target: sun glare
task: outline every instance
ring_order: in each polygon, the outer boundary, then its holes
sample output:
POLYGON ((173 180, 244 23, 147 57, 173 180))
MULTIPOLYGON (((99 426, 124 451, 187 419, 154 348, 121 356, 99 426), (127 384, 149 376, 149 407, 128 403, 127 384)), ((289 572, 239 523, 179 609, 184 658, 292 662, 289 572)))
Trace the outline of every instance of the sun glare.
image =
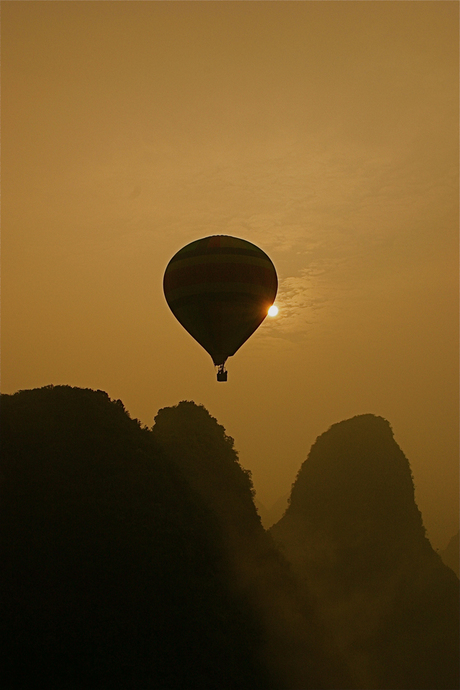
POLYGON ((268 315, 272 317, 276 316, 278 313, 278 308, 274 305, 273 305, 269 308, 268 313, 268 315))

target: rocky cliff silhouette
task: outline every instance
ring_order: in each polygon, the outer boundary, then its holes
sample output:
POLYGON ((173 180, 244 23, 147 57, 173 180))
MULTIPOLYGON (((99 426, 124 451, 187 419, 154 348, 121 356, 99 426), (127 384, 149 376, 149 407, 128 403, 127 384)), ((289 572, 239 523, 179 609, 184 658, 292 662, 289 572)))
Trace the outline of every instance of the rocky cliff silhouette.
POLYGON ((413 482, 408 461, 394 439, 390 425, 385 419, 371 415, 361 415, 334 425, 317 439, 301 468, 293 486, 289 508, 284 516, 270 531, 292 566, 303 587, 315 596, 320 617, 352 677, 353 687, 387 690, 455 689, 459 687, 459 582, 453 572, 444 565, 427 540, 420 513, 415 503, 413 482))

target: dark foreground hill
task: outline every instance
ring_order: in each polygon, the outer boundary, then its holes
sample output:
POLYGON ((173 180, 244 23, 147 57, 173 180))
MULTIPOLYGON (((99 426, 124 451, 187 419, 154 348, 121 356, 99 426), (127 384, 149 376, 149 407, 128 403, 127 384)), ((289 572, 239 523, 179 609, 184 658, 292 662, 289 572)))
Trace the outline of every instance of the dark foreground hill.
POLYGON ((459 583, 454 573, 444 565, 426 538, 421 516, 414 499, 414 487, 408 461, 394 439, 387 420, 371 415, 362 415, 335 425, 317 439, 300 470, 292 491, 290 505, 285 515, 270 531, 292 565, 304 588, 315 595, 321 619, 352 675, 354 687, 387 690, 455 689, 459 687, 459 583))
POLYGON ((158 447, 150 432, 128 417, 120 401, 112 402, 104 392, 51 386, 2 397, 2 525, 6 526, 2 557, 3 645, 2 688, 121 688, 176 688, 182 690, 189 688, 270 688, 271 682, 261 660, 262 634, 259 622, 242 595, 229 585, 228 555, 223 545, 221 528, 210 509, 158 447))

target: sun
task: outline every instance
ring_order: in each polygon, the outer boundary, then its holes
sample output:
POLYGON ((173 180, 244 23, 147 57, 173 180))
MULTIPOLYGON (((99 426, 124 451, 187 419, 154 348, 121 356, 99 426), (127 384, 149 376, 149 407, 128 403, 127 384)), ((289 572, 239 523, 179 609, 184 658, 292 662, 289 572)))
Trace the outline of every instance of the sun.
POLYGON ((268 310, 268 316, 274 317, 275 316, 278 314, 278 307, 274 305, 272 305, 268 310))

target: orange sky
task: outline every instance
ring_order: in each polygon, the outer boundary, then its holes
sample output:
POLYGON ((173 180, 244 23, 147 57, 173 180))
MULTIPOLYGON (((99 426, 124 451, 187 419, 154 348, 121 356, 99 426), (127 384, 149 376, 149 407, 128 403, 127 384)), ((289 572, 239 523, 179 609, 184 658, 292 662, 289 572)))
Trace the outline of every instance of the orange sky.
POLYGON ((335 422, 368 411, 387 418, 413 469, 418 504, 435 548, 443 547, 458 528, 458 2, 115 2, 2 2, 2 392, 53 384, 99 388, 122 400, 131 413, 150 425, 158 409, 188 398, 204 404, 234 438, 243 467, 251 469, 259 500, 268 506, 288 491, 315 438, 335 422), (268 320, 228 363, 229 382, 217 384, 211 359, 177 323, 162 297, 162 276, 169 259, 185 243, 212 234, 231 234, 258 244, 273 259, 279 274, 278 317, 268 320))

